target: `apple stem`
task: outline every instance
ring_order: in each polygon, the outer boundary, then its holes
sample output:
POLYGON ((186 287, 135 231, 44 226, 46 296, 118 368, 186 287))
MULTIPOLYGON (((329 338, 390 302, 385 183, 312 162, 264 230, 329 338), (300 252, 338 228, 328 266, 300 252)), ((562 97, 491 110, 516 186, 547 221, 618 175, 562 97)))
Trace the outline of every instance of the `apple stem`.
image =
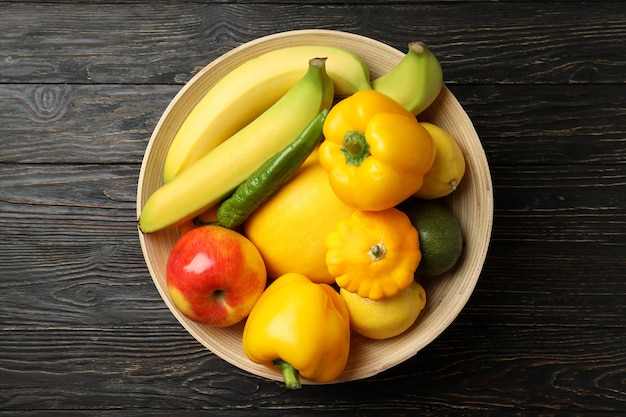
POLYGON ((302 386, 301 382, 299 378, 299 374, 298 370, 294 368, 291 364, 281 359, 277 359, 272 362, 281 370, 285 384, 288 389, 300 389, 302 386))

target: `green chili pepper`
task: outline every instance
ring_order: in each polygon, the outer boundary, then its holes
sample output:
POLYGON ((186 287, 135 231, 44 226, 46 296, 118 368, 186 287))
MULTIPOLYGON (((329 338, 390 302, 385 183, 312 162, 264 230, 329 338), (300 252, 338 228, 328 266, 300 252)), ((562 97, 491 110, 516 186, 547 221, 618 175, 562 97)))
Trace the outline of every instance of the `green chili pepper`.
MULTIPOLYGON (((314 118, 296 140, 268 160, 255 171, 247 180, 237 187, 230 197, 219 205, 217 212, 217 224, 229 228, 234 228, 241 224, 264 202, 294 176, 307 158, 314 150, 321 140, 323 123, 329 110, 325 108, 314 118)), ((196 224, 200 224, 196 218, 196 224)))

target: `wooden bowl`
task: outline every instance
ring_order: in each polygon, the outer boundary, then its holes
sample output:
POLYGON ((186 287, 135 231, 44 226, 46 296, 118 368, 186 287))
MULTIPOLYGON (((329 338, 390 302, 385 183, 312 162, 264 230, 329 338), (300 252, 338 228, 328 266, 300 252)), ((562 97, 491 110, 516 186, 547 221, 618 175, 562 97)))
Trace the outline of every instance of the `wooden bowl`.
MULTIPOLYGON (((338 382, 356 380, 370 377, 397 365, 410 358, 440 335, 458 315, 468 300, 479 277, 486 255, 491 234, 493 214, 493 198, 490 172, 483 148, 471 121, 455 97, 445 86, 439 97, 418 119, 430 121, 446 129, 458 140, 466 158, 466 173, 461 185, 447 200, 448 205, 459 220, 464 236, 465 246, 462 256, 452 271, 423 283, 427 294, 427 305, 411 328, 397 337, 385 340, 372 340, 353 335, 348 363, 338 382)), ((169 146, 182 121, 207 90, 221 77, 250 58, 281 47, 309 44, 330 45, 344 48, 357 54, 369 67, 372 79, 389 71, 406 53, 374 40, 358 35, 328 30, 299 30, 263 37, 235 48, 209 64, 182 88, 167 108, 158 123, 148 144, 139 176, 137 203, 138 215, 148 198, 162 183, 164 160, 169 146)), ((139 233, 142 250, 150 273, 161 296, 173 314, 192 336, 218 356, 235 366, 256 375, 275 380, 283 379, 276 369, 253 363, 245 356, 241 342, 243 323, 226 328, 213 328, 193 322, 180 313, 171 302, 166 289, 166 262, 170 251, 178 237, 177 229, 172 228, 146 235, 139 233)), ((315 382, 303 380, 305 384, 315 382)))

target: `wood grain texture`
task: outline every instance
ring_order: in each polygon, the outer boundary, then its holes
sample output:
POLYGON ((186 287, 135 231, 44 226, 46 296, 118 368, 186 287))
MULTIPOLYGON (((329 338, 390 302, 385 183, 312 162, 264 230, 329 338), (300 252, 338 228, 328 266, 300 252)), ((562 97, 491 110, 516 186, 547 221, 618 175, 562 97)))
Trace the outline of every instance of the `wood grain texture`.
POLYGON ((177 86, 147 86, 28 84, 11 84, 0 87, 0 97, 4 110, 0 115, 4 145, 0 153, 0 162, 37 163, 131 163, 140 164, 149 138, 158 120, 170 101, 181 88, 177 86))
POLYGON ((626 43, 626 12, 621 2, 440 1, 430 2, 308 2, 274 0, 242 2, 218 1, 173 3, 164 1, 0 2, 0 221, 0 416, 51 416, 319 416, 471 416, 622 417, 626 412, 626 247, 626 43), (308 386, 298 392, 287 392, 280 384, 241 372, 202 347, 178 324, 158 295, 143 261, 136 228, 135 196, 140 165, 149 137, 169 101, 198 70, 236 45, 273 32, 307 28, 339 29, 369 36, 400 49, 415 38, 425 40, 441 59, 448 85, 472 118, 491 164, 495 201, 494 229, 487 261, 475 291, 461 315, 437 340, 404 364, 367 380, 331 386, 308 386))
MULTIPOLYGON (((0 100, 3 104, 0 120, 3 147, 0 151, 0 163, 39 163, 140 164, 149 138, 164 110, 181 88, 177 85, 102 85, 10 84, 0 86, 0 100)), ((492 165, 533 165, 582 163, 599 164, 621 164, 626 156, 626 85, 531 85, 527 86, 493 85, 482 87, 455 84, 450 88, 472 119, 492 165)))
POLYGON ((446 69, 446 80, 453 83, 474 84, 521 84, 622 83, 626 65, 626 47, 620 37, 626 30, 626 13, 620 1, 554 3, 550 2, 449 2, 321 2, 185 2, 183 6, 166 2, 151 3, 147 6, 140 2, 109 4, 105 2, 79 2, 79 7, 67 2, 37 3, 3 2, 0 17, 0 57, 0 82, 66 83, 165 84, 185 82, 201 67, 233 47, 267 34, 294 29, 337 29, 365 35, 404 50, 409 41, 424 40, 437 53, 446 69))
MULTIPOLYGON (((124 410, 136 409, 175 413, 179 410, 233 411, 240 409, 306 412, 308 408, 347 412, 357 408, 410 414, 421 410, 453 413, 458 411, 504 413, 511 411, 560 411, 560 416, 569 413, 602 411, 618 413, 623 410, 624 394, 620 391, 624 373, 624 355, 617 353, 626 340, 621 330, 604 331, 601 339, 591 332, 574 336, 570 330, 553 327, 520 331, 474 326, 473 336, 468 335, 467 327, 455 323, 442 337, 402 366, 370 379, 333 386, 312 386, 296 394, 286 392, 280 384, 241 373, 200 347, 183 332, 165 327, 90 331, 86 329, 60 329, 15 331, 2 340, 4 381, 10 381, 12 394, 2 406, 11 409, 63 410, 69 407, 66 401, 78 394, 90 397, 89 410, 118 408, 124 410), (26 364, 22 359, 26 353, 33 357, 26 364), (145 343, 154 338, 159 343, 145 343)), ((74 399, 75 406, 82 403, 74 399)))

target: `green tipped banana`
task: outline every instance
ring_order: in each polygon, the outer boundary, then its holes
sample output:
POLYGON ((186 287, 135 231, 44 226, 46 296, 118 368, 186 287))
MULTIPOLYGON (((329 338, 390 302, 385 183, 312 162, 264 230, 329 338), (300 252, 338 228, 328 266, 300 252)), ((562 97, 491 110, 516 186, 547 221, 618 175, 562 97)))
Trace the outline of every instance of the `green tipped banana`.
POLYGON ((309 61, 309 68, 305 75, 277 102, 252 122, 171 180, 156 190, 148 199, 142 208, 138 221, 139 229, 144 233, 154 232, 193 218, 219 202, 243 182, 267 160, 294 141, 321 110, 331 106, 334 95, 334 86, 325 69, 325 58, 314 58, 309 61))
POLYGON ((443 86, 443 72, 439 61, 423 42, 411 42, 407 53, 393 69, 386 74, 372 81, 372 88, 389 96, 402 105, 408 110, 416 115, 425 110, 438 96, 443 86))

